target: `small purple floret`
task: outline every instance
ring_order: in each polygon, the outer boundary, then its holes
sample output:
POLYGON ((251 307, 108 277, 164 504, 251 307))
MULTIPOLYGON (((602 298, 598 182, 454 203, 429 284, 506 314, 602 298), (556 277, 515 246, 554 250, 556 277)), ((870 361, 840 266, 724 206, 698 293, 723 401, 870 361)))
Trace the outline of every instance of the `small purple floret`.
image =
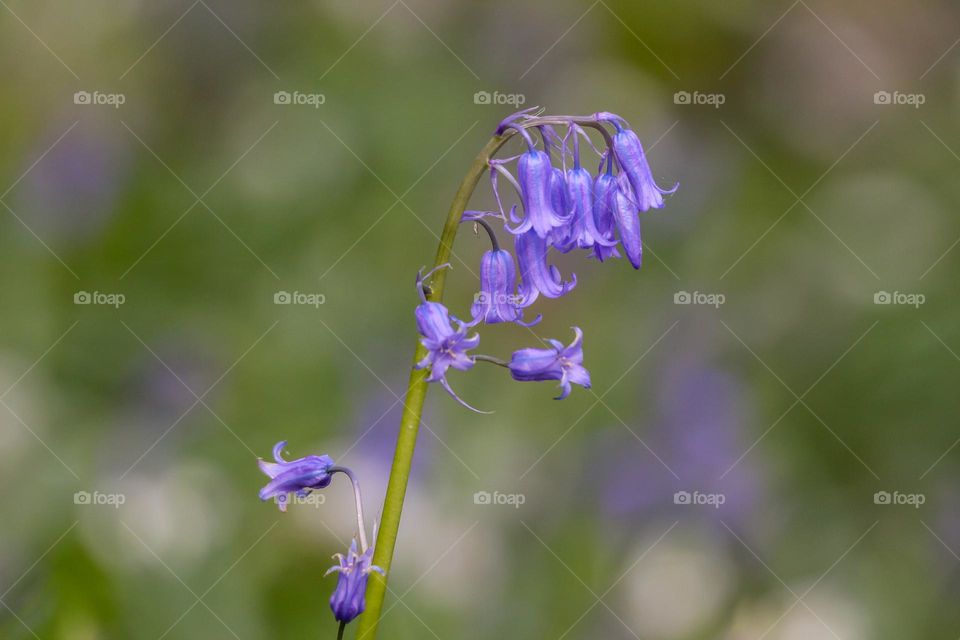
POLYGON ((524 219, 518 228, 509 230, 515 234, 525 233, 532 228, 540 238, 546 238, 553 229, 566 225, 570 221, 570 216, 565 216, 562 207, 558 212, 557 207, 560 203, 555 199, 555 190, 560 189, 559 194, 563 193, 562 186, 559 182, 562 178, 562 171, 558 177, 547 153, 532 148, 520 156, 517 165, 517 175, 520 188, 524 219))
POLYGON ((367 580, 370 573, 375 571, 384 576, 384 571, 379 567, 372 565, 373 547, 368 548, 365 552, 358 554, 356 542, 354 539, 346 555, 337 554, 333 557, 339 562, 327 571, 326 575, 333 573, 338 573, 338 581, 330 600, 330 606, 336 620, 343 623, 349 623, 365 610, 365 593, 367 580))
POLYGON ((524 326, 531 326, 540 320, 540 317, 529 323, 523 322, 523 309, 526 305, 522 297, 516 291, 516 271, 512 255, 506 250, 498 249, 485 252, 481 260, 480 273, 481 286, 471 310, 474 319, 480 318, 488 324, 504 322, 516 322, 524 326))
POLYGON ((452 389, 446 379, 446 373, 449 368, 465 371, 471 369, 476 362, 466 352, 479 346, 480 338, 478 334, 466 335, 479 319, 467 324, 452 316, 443 304, 426 300, 423 290, 423 279, 427 276, 417 275, 417 286, 422 302, 415 309, 416 322, 421 336, 421 343, 428 351, 427 355, 415 365, 416 369, 429 369, 428 382, 439 382, 450 395, 467 408, 480 413, 485 413, 464 402, 452 389), (453 323, 457 325, 455 329, 453 323))
POLYGON ((598 176, 594 186, 594 196, 595 202, 594 215, 597 231, 604 242, 597 242, 593 247, 595 257, 602 262, 610 258, 617 258, 621 256, 616 248, 616 224, 614 210, 616 203, 615 199, 618 188, 616 178, 608 171, 598 176))
POLYGON ((614 217, 623 248, 629 261, 635 269, 639 269, 642 262, 642 244, 639 215, 635 203, 626 195, 627 187, 624 174, 619 175, 620 188, 615 192, 613 200, 613 211, 614 217))
POLYGON ((554 266, 547 263, 547 242, 532 229, 527 232, 516 237, 516 252, 520 270, 521 285, 520 290, 521 295, 526 304, 532 304, 540 294, 548 298, 557 298, 566 294, 576 286, 577 281, 576 276, 572 274, 570 282, 563 282, 558 269, 554 266))
POLYGON ((678 184, 669 190, 660 188, 655 182, 640 141, 636 134, 632 130, 624 128, 617 131, 613 138, 613 150, 624 175, 626 175, 632 192, 632 199, 640 211, 663 207, 664 201, 662 196, 676 191, 678 184))
POLYGON ((331 483, 330 469, 334 466, 334 461, 327 455, 311 455, 292 461, 285 461, 281 455, 287 441, 279 441, 273 449, 274 463, 258 460, 259 467, 272 480, 259 491, 259 498, 264 501, 275 497, 281 511, 286 511, 288 493, 294 493, 301 497, 307 495, 311 490, 324 488, 331 483))
POLYGON ((548 340, 552 349, 538 349, 530 348, 514 351, 508 366, 514 379, 520 381, 560 380, 561 394, 555 399, 564 399, 571 393, 571 382, 590 389, 591 384, 589 372, 583 367, 582 332, 578 327, 573 327, 575 338, 568 347, 555 340, 548 340))

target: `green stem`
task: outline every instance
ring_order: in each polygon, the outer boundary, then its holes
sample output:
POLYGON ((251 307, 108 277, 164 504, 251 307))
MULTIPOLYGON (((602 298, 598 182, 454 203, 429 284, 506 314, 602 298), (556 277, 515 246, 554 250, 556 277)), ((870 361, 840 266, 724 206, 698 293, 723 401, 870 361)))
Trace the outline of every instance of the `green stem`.
POLYGON ((337 636, 337 640, 342 640, 343 638, 345 628, 346 624, 345 622, 340 622, 338 631, 337 636))
MULTIPOLYGON (((374 551, 373 564, 382 568, 387 576, 371 573, 365 594, 366 608, 359 621, 357 640, 374 640, 381 615, 386 587, 392 561, 424 401, 428 387, 426 370, 412 369, 408 384, 394 458, 389 479, 374 551)), ((462 181, 451 204, 434 261, 434 267, 449 262, 453 244, 463 213, 476 186, 488 168, 488 161, 514 133, 510 130, 501 136, 494 136, 476 157, 462 181)), ((427 298, 431 301, 441 302, 448 269, 439 269, 432 277, 427 298)), ((422 360, 427 354, 418 337, 413 360, 414 364, 422 360)))
POLYGON ((509 363, 501 359, 491 356, 481 354, 473 355, 475 361, 482 361, 487 362, 503 367, 508 367, 509 363))

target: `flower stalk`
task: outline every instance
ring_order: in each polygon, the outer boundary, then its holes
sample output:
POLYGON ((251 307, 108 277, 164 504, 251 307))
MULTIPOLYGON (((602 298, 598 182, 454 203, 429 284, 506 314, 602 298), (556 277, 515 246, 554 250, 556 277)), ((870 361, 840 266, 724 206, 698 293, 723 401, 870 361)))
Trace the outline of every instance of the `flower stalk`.
MULTIPOLYGON (((388 576, 391 566, 424 402, 428 386, 426 370, 413 368, 411 372, 404 401, 399 433, 385 498, 373 560, 388 576)), ((455 237, 460 225, 462 216, 479 181, 488 169, 488 163, 514 132, 508 131, 491 139, 474 159, 459 187, 450 206, 433 265, 434 269, 449 262, 455 237)), ((366 591, 366 611, 360 616, 357 640, 374 640, 381 615, 387 582, 387 575, 371 574, 366 591)), ((441 302, 448 269, 436 269, 425 297, 432 302, 441 302)), ((418 339, 413 359, 414 366, 425 358, 428 352, 418 339)))
POLYGON ((654 181, 639 139, 623 118, 604 111, 588 116, 540 116, 527 109, 507 117, 470 165, 450 205, 431 270, 417 279, 421 303, 415 311, 419 332, 378 534, 370 562, 382 573, 370 573, 365 592, 366 609, 360 617, 357 640, 376 640, 426 393, 430 382, 437 382, 462 405, 477 412, 452 390, 445 376, 448 368, 468 371, 478 359, 507 368, 515 381, 558 380, 562 389, 558 401, 570 395, 571 383, 590 388, 590 374, 583 365, 582 332, 573 326, 574 339, 568 346, 550 338, 543 349, 524 348, 513 353, 509 362, 489 356, 467 353, 479 344, 479 334, 468 335, 468 331, 479 323, 514 322, 527 328, 541 319, 524 323, 521 312, 541 295, 548 299, 563 296, 576 286, 576 275, 564 281, 557 267, 548 264, 548 251, 588 250, 601 260, 618 256, 616 233, 633 268, 640 269, 641 249, 639 213, 663 206, 663 196, 677 189, 661 189, 654 181), (456 232, 464 221, 471 221, 487 230, 493 248, 481 259, 481 295, 471 310, 473 318, 468 324, 457 319, 442 303, 449 264, 456 232), (515 238, 516 260, 521 272, 520 295, 515 295, 513 255, 500 248, 492 228, 482 218, 488 215, 502 219, 505 230, 515 238), (467 211, 468 203, 480 180, 488 171, 499 212, 467 211), (607 166, 607 174, 594 177, 580 166, 580 135, 607 166), (506 215, 496 181, 503 176, 519 195, 523 216, 517 217, 515 204, 506 215), (496 160, 495 155, 514 134, 526 141, 527 151, 510 159, 496 160), (600 153, 582 128, 594 129, 602 136, 607 149, 600 153), (553 166, 551 153, 558 150, 563 169, 553 166), (571 135, 573 168, 566 169, 571 135), (516 160, 516 179, 504 165, 516 160), (567 128, 562 138, 554 131, 555 126, 567 128), (534 132, 542 138, 542 150, 537 148, 534 132))
MULTIPOLYGON (((366 552, 368 548, 363 511, 362 496, 359 483, 353 471, 348 468, 340 466, 334 466, 329 469, 329 474, 342 473, 348 477, 352 485, 355 501, 357 524, 358 535, 360 543, 361 552, 366 552)), ((376 522, 374 526, 376 529, 376 522)))

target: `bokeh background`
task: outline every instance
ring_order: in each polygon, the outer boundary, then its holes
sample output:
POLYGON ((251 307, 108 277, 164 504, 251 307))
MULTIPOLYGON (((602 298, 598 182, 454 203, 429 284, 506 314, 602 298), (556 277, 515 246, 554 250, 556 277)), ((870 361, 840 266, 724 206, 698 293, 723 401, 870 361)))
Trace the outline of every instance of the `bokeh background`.
MULTIPOLYGON (((0 280, 0 637, 45 639, 326 638, 337 632, 326 602, 335 579, 321 576, 353 531, 349 488, 339 481, 316 500, 283 513, 255 497, 264 480, 254 462, 284 438, 291 456, 325 452, 360 472, 370 515, 381 505, 414 341, 414 273, 431 259, 450 198, 469 162, 514 101, 560 113, 618 112, 644 140, 658 181, 681 186, 663 210, 644 214, 645 265, 638 273, 622 260, 601 265, 573 255, 559 263, 581 281, 574 294, 536 305, 546 316, 537 334, 569 340, 571 324, 582 327, 594 387, 555 403, 552 383, 517 384, 492 366, 450 376, 466 400, 496 414, 475 416, 431 389, 381 629, 383 638, 624 638, 663 639, 956 638, 960 631, 960 506, 957 496, 960 314, 956 301, 960 148, 960 12, 954 3, 844 2, 458 2, 64 2, 4 0, 0 9, 0 58, 6 89, 1 103, 0 280), (315 296, 323 305, 273 303, 283 291, 315 296), (304 104, 276 104, 276 91, 304 104)), ((486 240, 463 230, 446 301, 465 315, 486 240)), ((483 352, 502 356, 532 341, 522 328, 495 326, 483 330, 483 352)), ((478 209, 492 204, 485 182, 473 202, 478 209)))

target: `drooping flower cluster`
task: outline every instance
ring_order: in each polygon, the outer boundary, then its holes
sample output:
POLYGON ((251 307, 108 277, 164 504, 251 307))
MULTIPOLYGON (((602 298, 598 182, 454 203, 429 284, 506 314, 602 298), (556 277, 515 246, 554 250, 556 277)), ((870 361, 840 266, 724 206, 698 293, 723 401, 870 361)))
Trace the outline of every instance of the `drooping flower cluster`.
POLYGON ((582 331, 574 326, 575 339, 567 348, 555 340, 539 340, 545 348, 529 348, 516 351, 508 363, 488 356, 469 356, 466 351, 479 347, 479 334, 466 335, 476 325, 512 322, 528 328, 541 320, 540 314, 530 322, 523 321, 523 311, 539 298, 558 298, 571 292, 578 283, 574 273, 565 279, 549 258, 551 250, 564 254, 582 249, 601 262, 624 255, 636 270, 642 263, 642 244, 639 214, 664 205, 663 195, 675 192, 677 185, 665 190, 656 184, 639 138, 622 117, 603 111, 587 117, 561 116, 537 116, 527 109, 503 119, 496 131, 497 135, 519 134, 527 149, 514 158, 489 160, 489 173, 498 211, 465 211, 461 220, 485 227, 493 246, 480 260, 480 290, 471 309, 472 321, 462 322, 453 317, 445 306, 424 296, 424 281, 431 275, 418 276, 417 283, 422 302, 414 311, 427 355, 416 366, 429 369, 427 381, 438 382, 458 401, 472 409, 453 392, 445 376, 449 366, 466 372, 478 359, 506 366, 517 381, 559 380, 562 400, 570 394, 571 382, 590 388, 589 372, 582 366, 582 331), (500 247, 488 221, 498 218, 514 240, 515 257, 500 247), (596 177, 584 168, 581 158, 581 141, 599 156, 599 171, 596 177), (517 202, 505 211, 501 182, 505 180, 512 188, 517 202), (603 139, 600 150, 585 129, 594 129, 603 139))

